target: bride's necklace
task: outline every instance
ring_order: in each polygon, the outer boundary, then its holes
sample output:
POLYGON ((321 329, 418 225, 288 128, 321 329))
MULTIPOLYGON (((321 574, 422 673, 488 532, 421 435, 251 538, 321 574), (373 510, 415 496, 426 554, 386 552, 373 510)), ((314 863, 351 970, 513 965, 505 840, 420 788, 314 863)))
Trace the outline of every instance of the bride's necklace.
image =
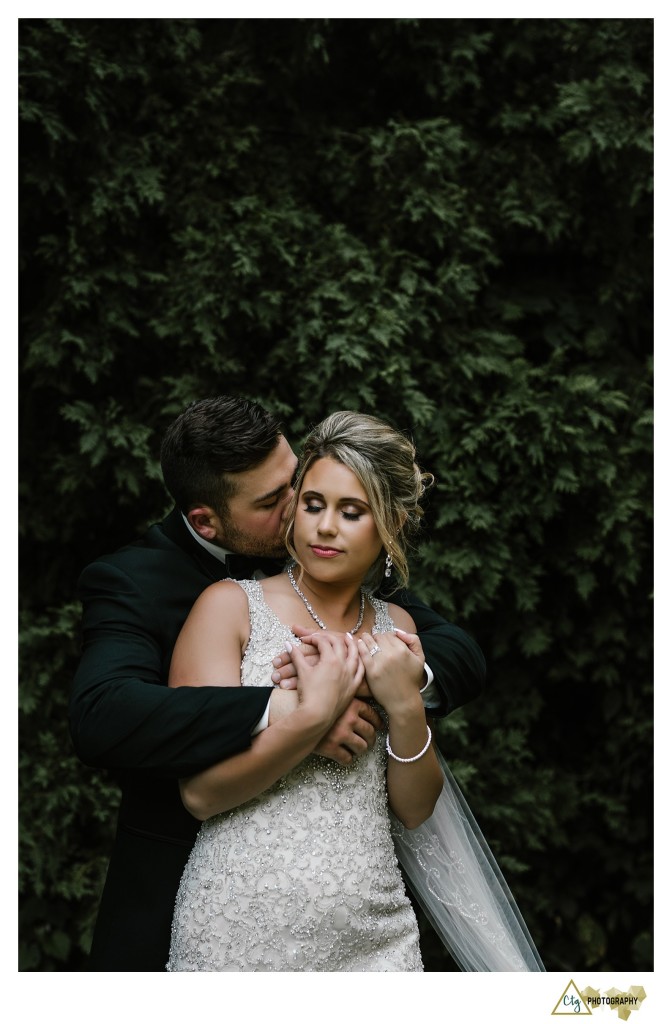
MULTIPOLYGON (((296 582, 290 565, 286 570, 290 583, 296 593, 302 601, 312 618, 322 630, 326 630, 327 626, 325 624, 316 613, 296 582)), ((364 591, 360 588, 360 603, 359 616, 356 624, 352 630, 348 631, 353 636, 360 628, 363 622, 365 607, 365 600, 364 591)))

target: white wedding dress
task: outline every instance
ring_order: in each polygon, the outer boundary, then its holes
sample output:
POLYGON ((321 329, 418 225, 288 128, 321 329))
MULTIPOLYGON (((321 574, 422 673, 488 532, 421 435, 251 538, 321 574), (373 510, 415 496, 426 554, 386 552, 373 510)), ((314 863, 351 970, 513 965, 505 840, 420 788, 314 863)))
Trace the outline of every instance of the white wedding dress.
MULTIPOLYGON (((181 880, 174 913, 168 971, 422 972, 418 927, 397 862, 388 813, 384 735, 379 733, 374 748, 345 767, 313 754, 264 793, 242 805, 203 823, 181 880)), ((294 636, 267 605, 258 581, 239 581, 249 600, 251 633, 240 671, 243 686, 267 686, 273 659, 294 636)), ((394 629, 385 602, 369 597, 375 612, 375 633, 394 629)))

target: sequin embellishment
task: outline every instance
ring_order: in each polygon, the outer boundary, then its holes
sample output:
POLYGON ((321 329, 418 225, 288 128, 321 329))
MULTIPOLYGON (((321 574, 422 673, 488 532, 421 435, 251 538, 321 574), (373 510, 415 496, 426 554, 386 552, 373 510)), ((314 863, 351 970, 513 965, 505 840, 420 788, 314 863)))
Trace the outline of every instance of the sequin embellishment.
MULTIPOLYGON (((379 735, 374 748, 346 767, 313 754, 259 797, 203 823, 183 875, 176 901, 167 971, 422 972, 417 923, 397 863, 390 828, 385 781, 386 763, 384 736, 379 735)), ((252 633, 240 667, 243 686, 269 686, 271 659, 283 648, 285 640, 298 641, 265 602, 259 581, 238 581, 248 597, 252 633)), ((376 615, 375 633, 395 628, 384 602, 369 596, 376 615)))

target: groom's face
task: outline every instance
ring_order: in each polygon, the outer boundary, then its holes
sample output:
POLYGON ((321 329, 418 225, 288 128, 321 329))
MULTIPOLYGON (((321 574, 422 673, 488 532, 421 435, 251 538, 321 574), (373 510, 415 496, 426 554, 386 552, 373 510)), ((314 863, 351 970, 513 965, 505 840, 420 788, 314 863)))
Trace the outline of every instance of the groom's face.
POLYGON ((260 465, 251 470, 231 475, 236 487, 235 494, 228 499, 227 506, 216 518, 216 543, 239 554, 272 557, 282 557, 288 553, 283 540, 285 512, 293 493, 293 483, 298 464, 297 459, 285 438, 281 436, 277 446, 260 465))

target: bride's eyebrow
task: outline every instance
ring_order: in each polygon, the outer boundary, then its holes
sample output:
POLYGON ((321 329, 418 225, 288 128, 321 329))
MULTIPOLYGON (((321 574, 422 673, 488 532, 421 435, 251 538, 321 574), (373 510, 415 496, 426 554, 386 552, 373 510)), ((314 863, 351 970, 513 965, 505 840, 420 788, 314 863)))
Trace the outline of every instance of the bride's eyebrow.
MULTIPOLYGON (((343 497, 338 500, 338 504, 358 503, 364 505, 368 508, 370 508, 369 503, 364 499, 357 497, 343 497)), ((301 499, 304 500, 307 498, 316 498, 320 500, 325 501, 323 494, 313 490, 302 492, 301 499)))

